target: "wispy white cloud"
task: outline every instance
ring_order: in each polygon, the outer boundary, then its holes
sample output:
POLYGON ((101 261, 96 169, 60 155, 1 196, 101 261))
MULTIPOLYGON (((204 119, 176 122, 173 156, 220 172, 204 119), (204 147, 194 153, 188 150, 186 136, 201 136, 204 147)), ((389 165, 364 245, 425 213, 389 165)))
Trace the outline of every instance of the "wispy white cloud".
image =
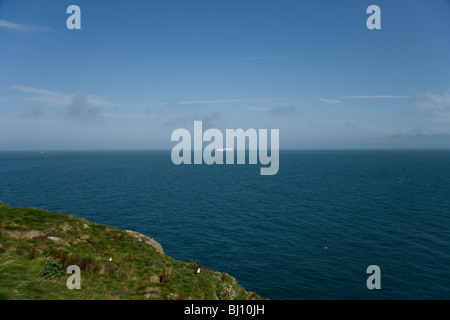
POLYGON ((337 98, 339 99, 332 98, 334 99, 324 98, 316 98, 320 101, 331 104, 338 104, 343 102, 343 100, 352 99, 364 99, 368 100, 373 99, 399 99, 410 98, 413 96, 397 95, 355 95, 353 96, 344 96, 337 98))
POLYGON ((35 94, 42 95, 53 95, 58 94, 57 92, 39 88, 36 88, 19 85, 16 85, 12 86, 12 88, 18 91, 35 94))
POLYGON ((342 103, 342 100, 351 99, 397 99, 410 98, 413 96, 397 95, 356 95, 352 96, 343 96, 337 99, 322 98, 318 98, 318 100, 327 103, 331 104, 335 104, 342 103))
MULTIPOLYGON (((73 100, 78 94, 76 93, 67 93, 55 91, 39 88, 30 87, 19 85, 14 85, 12 88, 15 90, 23 93, 30 94, 30 96, 24 97, 24 99, 48 106, 66 106, 71 104, 73 100)), ((115 105, 108 101, 104 97, 95 95, 86 95, 90 103, 100 107, 112 107, 115 105)))
POLYGON ((319 98, 317 99, 323 102, 334 104, 340 103, 343 101, 336 99, 329 99, 323 98, 319 98))
POLYGON ((28 32, 49 32, 53 31, 53 29, 46 27, 38 25, 27 25, 16 23, 10 21, 4 20, 0 20, 0 28, 7 29, 15 31, 28 32))
POLYGON ((263 107, 248 106, 247 108, 246 106, 247 109, 256 111, 261 112, 268 112, 269 110, 269 108, 263 107))
POLYGON ((340 98, 343 99, 396 99, 407 98, 411 98, 411 96, 397 95, 360 95, 358 96, 345 96, 340 98))
MULTIPOLYGON (((57 107, 57 113, 69 119, 78 119, 83 121, 99 119, 105 115, 100 112, 106 108, 112 109, 114 105, 103 97, 94 95, 67 93, 38 88, 30 87, 19 85, 15 85, 11 89, 23 94, 20 98, 45 108, 52 107, 57 107)), ((42 113, 40 108, 33 107, 32 111, 25 114, 28 117, 38 118, 42 113)))
POLYGON ((256 98, 252 99, 225 99, 203 100, 187 100, 181 101, 159 102, 150 103, 136 104, 120 104, 126 106, 149 107, 156 106, 163 106, 184 105, 188 105, 211 104, 235 103, 261 102, 285 100, 287 98, 256 98))
POLYGON ((272 56, 255 56, 249 57, 231 58, 227 59, 205 60, 199 60, 191 61, 177 62, 165 64, 168 65, 176 65, 197 64, 205 64, 209 63, 226 62, 240 61, 255 60, 276 59, 281 58, 294 57, 299 55, 276 55, 272 56))
POLYGON ((283 98, 260 98, 258 99, 228 99, 208 100, 201 100, 183 101, 175 102, 175 104, 211 104, 226 103, 230 103, 251 102, 262 102, 266 101, 283 100, 283 98))
POLYGON ((296 112, 296 108, 292 105, 283 105, 285 106, 265 107, 260 107, 250 106, 246 107, 247 109, 269 114, 272 115, 277 116, 281 116, 287 114, 291 114, 296 112))
POLYGON ((23 31, 27 31, 28 29, 28 27, 24 25, 15 23, 8 21, 4 20, 0 20, 0 27, 5 28, 17 30, 23 31))
POLYGON ((38 88, 28 87, 20 85, 16 85, 12 87, 16 91, 27 94, 27 96, 23 97, 26 100, 35 102, 40 103, 51 106, 58 106, 65 105, 69 104, 72 97, 72 95, 64 93, 38 88))

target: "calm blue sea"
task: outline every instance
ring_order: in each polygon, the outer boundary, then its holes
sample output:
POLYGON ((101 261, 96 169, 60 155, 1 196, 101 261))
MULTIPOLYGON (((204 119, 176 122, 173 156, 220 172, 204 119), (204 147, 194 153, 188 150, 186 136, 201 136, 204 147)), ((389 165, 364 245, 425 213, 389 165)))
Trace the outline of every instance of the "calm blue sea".
POLYGON ((271 299, 450 299, 450 151, 282 151, 280 155, 280 170, 276 176, 260 176, 260 165, 173 165, 169 151, 77 152, 48 152, 0 152, 0 200, 13 206, 34 207, 69 213, 93 221, 139 232, 151 236, 163 246, 165 253, 179 260, 194 260, 213 269, 231 274, 247 289, 271 299), (381 270, 381 290, 369 290, 366 286, 368 265, 378 265, 381 270))

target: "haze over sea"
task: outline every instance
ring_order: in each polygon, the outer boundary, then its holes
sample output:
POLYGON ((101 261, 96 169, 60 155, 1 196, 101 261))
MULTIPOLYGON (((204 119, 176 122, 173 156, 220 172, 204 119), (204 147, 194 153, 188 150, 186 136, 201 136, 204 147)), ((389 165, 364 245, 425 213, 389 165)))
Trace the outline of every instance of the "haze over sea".
POLYGON ((270 299, 450 299, 450 151, 429 150, 381 151, 286 151, 280 152, 280 170, 275 176, 260 176, 260 165, 173 165, 169 151, 92 151, 0 152, 0 201, 14 206, 33 207, 68 213, 93 221, 139 232, 154 238, 163 246, 165 253, 179 260, 193 260, 212 269, 232 274, 245 288, 270 299), (366 286, 368 265, 378 265, 381 270, 381 290, 369 290, 366 286))

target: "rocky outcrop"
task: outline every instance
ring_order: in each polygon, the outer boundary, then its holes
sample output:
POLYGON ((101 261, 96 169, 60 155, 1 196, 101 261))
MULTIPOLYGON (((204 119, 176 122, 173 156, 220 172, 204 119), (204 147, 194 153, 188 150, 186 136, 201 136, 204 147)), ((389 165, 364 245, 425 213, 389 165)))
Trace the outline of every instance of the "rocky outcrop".
POLYGON ((129 230, 125 230, 128 234, 134 238, 139 239, 137 240, 148 244, 154 247, 159 253, 164 254, 162 246, 156 241, 153 239, 147 236, 141 234, 137 232, 129 230))

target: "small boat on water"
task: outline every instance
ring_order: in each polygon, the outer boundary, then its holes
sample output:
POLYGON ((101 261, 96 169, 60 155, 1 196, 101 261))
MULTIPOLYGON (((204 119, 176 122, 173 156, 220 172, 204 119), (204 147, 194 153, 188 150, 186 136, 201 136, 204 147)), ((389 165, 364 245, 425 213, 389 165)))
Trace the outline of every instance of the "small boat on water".
POLYGON ((233 151, 233 148, 217 148, 216 151, 219 152, 229 151, 233 151))

